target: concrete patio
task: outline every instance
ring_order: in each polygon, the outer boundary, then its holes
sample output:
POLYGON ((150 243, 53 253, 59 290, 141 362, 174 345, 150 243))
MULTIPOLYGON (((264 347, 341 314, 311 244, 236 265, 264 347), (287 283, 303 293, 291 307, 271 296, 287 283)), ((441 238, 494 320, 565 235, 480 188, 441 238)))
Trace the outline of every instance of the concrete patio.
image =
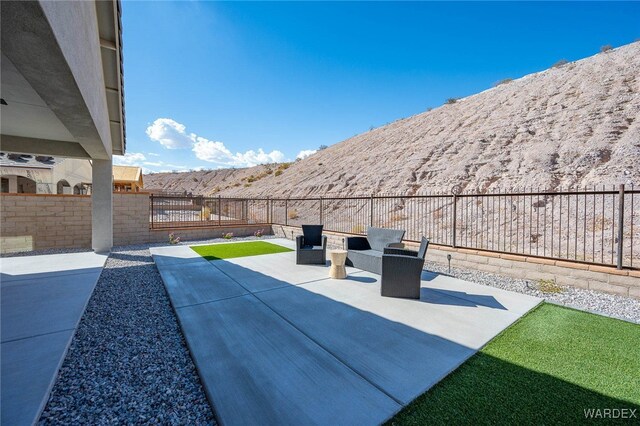
MULTIPOLYGON (((380 297, 379 276, 349 267, 347 280, 329 279, 327 266, 295 265, 295 252, 290 252, 207 262, 186 245, 151 249, 205 388, 220 421, 225 424, 378 424, 386 420, 457 367, 495 336, 539 303, 539 299, 428 272, 424 272, 420 301, 380 297)), ((270 242, 293 248, 293 241, 273 238, 270 242)))
POLYGON ((31 425, 37 421, 47 399, 74 333, 108 256, 86 252, 82 253, 0 258, 1 324, 1 414, 0 423, 8 425, 31 425))

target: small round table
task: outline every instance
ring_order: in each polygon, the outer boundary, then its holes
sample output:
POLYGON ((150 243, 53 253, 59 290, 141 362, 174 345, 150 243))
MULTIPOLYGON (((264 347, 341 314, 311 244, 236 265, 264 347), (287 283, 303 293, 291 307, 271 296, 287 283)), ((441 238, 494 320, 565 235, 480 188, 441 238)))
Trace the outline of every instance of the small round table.
POLYGON ((330 278, 339 279, 345 279, 347 276, 346 272, 345 263, 347 256, 347 250, 330 250, 329 253, 331 264, 330 270, 329 274, 330 278))

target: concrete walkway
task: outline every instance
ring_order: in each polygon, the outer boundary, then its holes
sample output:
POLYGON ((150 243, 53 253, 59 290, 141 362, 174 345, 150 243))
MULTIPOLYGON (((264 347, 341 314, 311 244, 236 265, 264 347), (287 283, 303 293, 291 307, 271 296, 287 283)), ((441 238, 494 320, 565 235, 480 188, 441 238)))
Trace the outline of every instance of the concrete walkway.
MULTIPOLYGON (((185 245, 151 249, 209 398, 222 424, 380 424, 461 364, 491 339, 540 302, 537 298, 471 283, 437 274, 424 273, 420 301, 380 297, 379 276, 349 267, 347 280, 329 279, 327 266, 295 265, 295 252, 265 255, 207 262, 185 245)), ((293 248, 292 241, 278 239, 268 241, 293 248)))
POLYGON ((0 423, 4 425, 31 425, 37 421, 46 402, 73 335, 108 256, 87 252, 81 253, 0 258, 1 324, 1 412, 0 423))

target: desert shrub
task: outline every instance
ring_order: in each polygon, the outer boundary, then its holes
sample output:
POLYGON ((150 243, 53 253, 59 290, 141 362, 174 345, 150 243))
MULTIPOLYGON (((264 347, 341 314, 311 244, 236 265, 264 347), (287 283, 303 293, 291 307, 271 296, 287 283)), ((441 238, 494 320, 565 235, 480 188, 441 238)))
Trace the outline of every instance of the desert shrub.
POLYGON ((454 97, 450 98, 449 98, 445 100, 445 104, 455 104, 458 100, 458 98, 452 98, 454 97))
POLYGON ((542 279, 538 281, 538 289, 544 293, 560 293, 562 292, 562 288, 556 284, 557 283, 553 280, 546 280, 542 279))
POLYGON ((268 169, 264 172, 268 175, 269 175, 273 173, 273 170, 272 169, 268 169))
POLYGON ((320 151, 328 148, 328 146, 323 144, 319 146, 318 151, 320 151))
POLYGON ((494 84, 494 88, 495 87, 502 85, 507 84, 513 81, 514 80, 510 78, 507 78, 503 79, 494 84))
POLYGON ((561 59, 552 65, 552 68, 559 68, 569 63, 568 62, 566 59, 561 59))
POLYGON ((169 242, 171 244, 176 244, 180 243, 181 240, 179 236, 178 238, 174 233, 170 233, 168 236, 169 242))
POLYGON ((256 181, 257 180, 259 179, 257 178, 252 175, 250 175, 247 180, 247 182, 251 183, 256 181))
POLYGON ((233 237, 233 233, 230 232, 228 233, 223 234, 223 238, 226 239, 232 239, 233 237))
POLYGON ((288 218, 291 219, 297 219, 299 217, 298 213, 296 209, 293 209, 288 211, 288 218))
POLYGON ((246 187, 250 187, 251 185, 251 183, 247 183, 243 186, 246 187))
POLYGON ((264 230, 262 229, 255 231, 254 236, 258 238, 261 238, 264 234, 264 230))
POLYGON ((613 46, 609 44, 603 46, 601 46, 600 51, 600 52, 604 53, 609 51, 613 49, 613 46))
POLYGON ((425 110, 428 112, 432 111, 434 109, 431 107, 429 107, 425 110))
POLYGON ((282 163, 281 165, 280 163, 279 169, 284 170, 288 169, 290 167, 291 163, 282 163))
POLYGON ((281 175, 283 171, 281 170, 276 170, 274 174, 275 176, 279 176, 281 175))

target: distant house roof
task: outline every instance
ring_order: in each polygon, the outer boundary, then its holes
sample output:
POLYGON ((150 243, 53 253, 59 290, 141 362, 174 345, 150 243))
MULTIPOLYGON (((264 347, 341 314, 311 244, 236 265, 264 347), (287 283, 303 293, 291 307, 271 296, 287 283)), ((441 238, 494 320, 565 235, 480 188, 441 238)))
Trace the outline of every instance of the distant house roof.
POLYGON ((113 166, 113 174, 114 182, 137 183, 142 183, 142 171, 140 167, 130 166, 113 166))
POLYGON ((47 169, 51 169, 54 165, 64 161, 63 159, 51 157, 52 156, 40 156, 24 154, 19 154, 0 152, 0 166, 7 167, 43 168, 47 169))

